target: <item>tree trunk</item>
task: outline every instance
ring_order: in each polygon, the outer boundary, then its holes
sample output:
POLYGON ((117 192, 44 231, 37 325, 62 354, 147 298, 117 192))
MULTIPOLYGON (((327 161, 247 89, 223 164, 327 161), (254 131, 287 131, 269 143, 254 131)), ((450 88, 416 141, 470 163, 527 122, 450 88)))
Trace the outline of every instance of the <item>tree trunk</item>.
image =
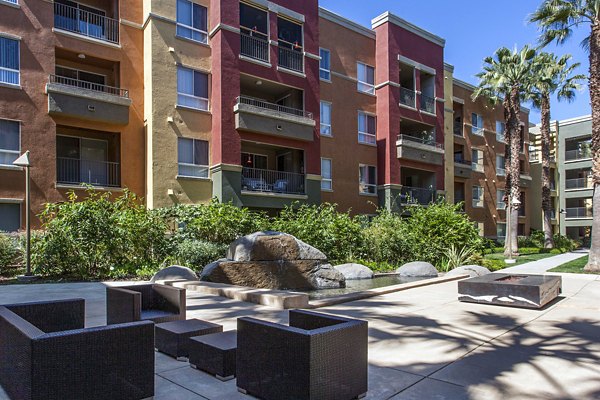
POLYGON ((552 202, 551 198, 550 177, 550 102, 549 93, 544 93, 541 102, 541 127, 542 183, 542 200, 543 220, 544 242, 544 248, 554 248, 553 234, 551 220, 552 202))
POLYGON ((518 215, 519 205, 514 205, 514 201, 520 199, 520 192, 519 188, 520 178, 520 166, 519 162, 521 129, 520 124, 520 111, 519 88, 514 86, 505 101, 506 113, 505 111, 507 133, 506 134, 506 183, 505 190, 507 194, 507 200, 510 211, 510 216, 511 226, 506 228, 505 257, 518 255, 518 215))
POLYGON ((591 236, 591 245, 589 257, 589 261, 585 268, 586 271, 600 271, 600 16, 597 15, 593 25, 590 37, 590 73, 589 86, 591 102, 592 116, 592 155, 593 159, 592 170, 592 176, 594 188, 593 203, 593 217, 591 236))

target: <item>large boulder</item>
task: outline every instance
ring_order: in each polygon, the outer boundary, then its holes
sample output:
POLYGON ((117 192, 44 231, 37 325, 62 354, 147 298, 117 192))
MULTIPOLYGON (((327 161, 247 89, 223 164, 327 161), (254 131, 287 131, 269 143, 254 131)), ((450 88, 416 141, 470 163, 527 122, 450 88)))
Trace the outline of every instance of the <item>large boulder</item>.
POLYGON ((190 280, 198 280, 198 277, 194 271, 189 268, 183 266, 174 265, 164 268, 159 271, 151 278, 151 282, 162 281, 190 280))
POLYGON ((334 266, 335 269, 343 274, 346 280, 372 279, 374 274, 371 269, 361 264, 353 263, 348 263, 334 266))
POLYGON ((289 260, 327 260, 326 256, 319 250, 305 243, 291 235, 279 232, 269 231, 264 232, 258 232, 239 238, 230 244, 227 255, 227 259, 234 261, 266 261, 289 260))
POLYGON ((485 275, 491 273, 487 268, 481 266, 475 265, 464 265, 466 266, 461 266, 453 269, 444 275, 448 277, 468 274, 471 277, 477 277, 485 275))
POLYGON ((396 270, 396 273, 401 276, 410 277, 437 277, 438 273, 437 269, 431 264, 427 262, 416 261, 414 262, 410 262, 403 265, 396 270))

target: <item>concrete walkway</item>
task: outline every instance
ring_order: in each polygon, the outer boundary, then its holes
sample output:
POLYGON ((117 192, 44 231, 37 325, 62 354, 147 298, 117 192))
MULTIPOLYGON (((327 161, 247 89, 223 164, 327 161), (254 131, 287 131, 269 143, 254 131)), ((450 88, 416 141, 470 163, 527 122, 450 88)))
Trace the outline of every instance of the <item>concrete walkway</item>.
POLYGON ((585 256, 590 252, 586 250, 577 250, 577 251, 561 254, 554 256, 511 267, 505 268, 500 272, 515 273, 543 274, 549 270, 563 264, 585 256))
MULTIPOLYGON (((395 400, 422 399, 482 400, 519 399, 600 399, 600 275, 560 274, 563 278, 563 292, 561 298, 540 311, 457 302, 457 281, 438 284, 322 308, 318 311, 368 320, 369 324, 369 389, 367 399, 395 400)), ((156 353, 155 400, 253 399, 237 392, 235 381, 222 382, 202 372, 189 368, 190 364, 156 353)), ((101 283, 61 284, 0 286, 0 304, 28 301, 81 297, 86 298, 87 326, 105 324, 105 286, 101 283)), ((236 317, 248 315, 276 322, 287 322, 288 312, 202 293, 187 292, 187 317, 207 320, 224 325, 225 330, 236 329, 236 317)), ((7 399, 0 387, 0 399, 7 399)))

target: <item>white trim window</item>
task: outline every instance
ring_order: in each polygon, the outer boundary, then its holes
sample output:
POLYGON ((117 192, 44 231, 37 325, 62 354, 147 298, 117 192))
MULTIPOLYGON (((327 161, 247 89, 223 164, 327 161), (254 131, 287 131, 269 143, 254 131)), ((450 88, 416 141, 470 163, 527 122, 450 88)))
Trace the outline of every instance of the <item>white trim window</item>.
POLYGON ((484 172, 484 162, 483 151, 479 149, 472 149, 472 170, 475 171, 480 172, 484 172))
POLYGON ((208 110, 209 106, 208 93, 208 74, 181 66, 177 66, 177 105, 200 110, 208 110))
POLYGON ((18 0, 0 0, 0 5, 2 2, 3 1, 14 4, 18 4, 18 0))
POLYGON ((472 134, 483 136, 484 132, 484 125, 483 116, 475 113, 472 113, 472 134))
POLYGON ((0 83, 18 86, 20 83, 20 60, 19 41, 11 38, 0 36, 0 83))
POLYGON ((375 166, 359 164, 359 193, 364 194, 376 194, 377 187, 376 176, 376 168, 375 166))
POLYGON ((19 201, 11 202, 0 202, 0 232, 11 232, 18 231, 21 226, 21 204, 19 201))
POLYGON ((320 48, 320 60, 319 64, 320 76, 320 80, 331 81, 331 64, 330 66, 331 59, 330 54, 330 50, 322 48, 320 48))
POLYGON ((497 222, 496 229, 496 234, 497 238, 505 238, 506 234, 506 223, 502 222, 497 222))
POLYGON ((358 114, 358 142, 361 143, 372 144, 376 144, 376 120, 375 116, 359 111, 358 114))
POLYGON ((505 157, 502 155, 496 155, 496 175, 499 176, 506 176, 506 171, 505 166, 506 168, 505 161, 505 157))
POLYGON ((20 123, 16 121, 0 119, 0 165, 5 165, 12 166, 14 161, 20 156, 20 123))
POLYGON ((504 200, 505 194, 506 194, 505 190, 501 189, 497 189, 496 197, 497 199, 497 210, 505 210, 506 208, 506 204, 504 200))
POLYGON ((208 178, 209 162, 208 149, 209 145, 208 141, 185 138, 178 138, 178 176, 202 178, 208 178))
POLYGON ((374 84, 375 80, 374 76, 375 72, 375 68, 366 64, 357 61, 357 91, 361 92, 375 95, 375 86, 374 84))
POLYGON ((208 42, 207 23, 207 8, 187 0, 177 0, 177 18, 176 35, 185 38, 205 44, 208 42))
POLYGON ((496 121, 496 140, 499 142, 504 143, 505 141, 505 136, 506 126, 505 122, 501 121, 496 121))
POLYGON ((472 190, 472 207, 477 208, 482 208, 484 205, 484 191, 483 187, 479 186, 473 185, 472 190))
POLYGON ((321 191, 333 191, 332 182, 332 160, 327 158, 321 158, 321 191))
POLYGON ((320 103, 320 132, 322 136, 332 136, 331 114, 332 110, 332 105, 330 102, 322 101, 320 103))

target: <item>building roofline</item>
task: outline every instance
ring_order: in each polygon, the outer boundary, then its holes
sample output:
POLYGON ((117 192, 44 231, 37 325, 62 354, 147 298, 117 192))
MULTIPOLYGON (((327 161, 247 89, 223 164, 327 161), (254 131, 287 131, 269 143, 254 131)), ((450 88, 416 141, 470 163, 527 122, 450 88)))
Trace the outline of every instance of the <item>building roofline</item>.
POLYGON ((452 65, 448 63, 444 62, 444 68, 445 70, 450 72, 454 72, 454 65, 452 65))
POLYGON ((322 7, 319 7, 319 16, 331 22, 335 23, 353 31, 360 34, 372 39, 376 38, 375 32, 372 30, 355 22, 322 7))
MULTIPOLYGON (((560 126, 574 124, 584 122, 591 120, 591 114, 586 114, 588 115, 584 115, 567 119, 561 120, 558 121, 559 127, 560 126)), ((557 121, 552 121, 552 123, 556 123, 557 121)))
MULTIPOLYGON (((453 81, 456 85, 464 89, 472 91, 476 90, 476 86, 473 85, 467 82, 454 78, 453 81)), ((522 106, 521 105, 520 110, 520 111, 528 114, 530 113, 530 109, 526 107, 522 106)))
POLYGON ((388 22, 392 23, 405 29, 421 37, 442 47, 446 46, 445 45, 445 39, 442 38, 397 16, 393 14, 387 11, 382 14, 371 21, 373 29, 388 22))

